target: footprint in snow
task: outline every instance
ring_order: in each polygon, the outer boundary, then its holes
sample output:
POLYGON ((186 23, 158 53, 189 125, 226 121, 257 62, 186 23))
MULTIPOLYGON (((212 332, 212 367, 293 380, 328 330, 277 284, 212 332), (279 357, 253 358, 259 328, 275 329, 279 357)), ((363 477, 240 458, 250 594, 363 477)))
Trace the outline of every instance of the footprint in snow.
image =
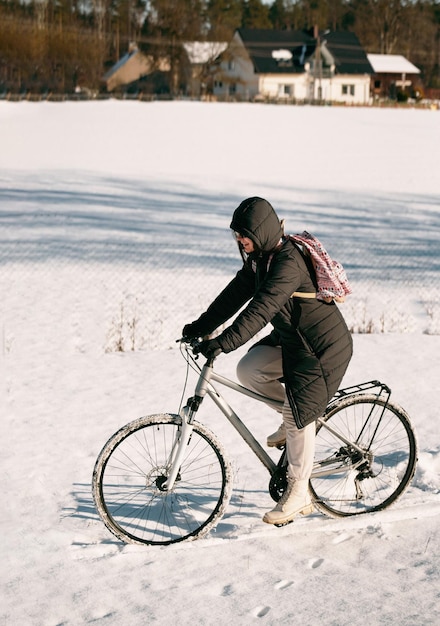
POLYGON ((285 589, 289 587, 293 584, 293 581, 286 580, 282 580, 278 582, 274 585, 274 587, 275 589, 280 590, 285 589))
POLYGON ((348 540, 352 539, 352 536, 346 533, 342 533, 336 537, 333 541, 332 543, 334 544, 338 544, 348 540))
POLYGON ((229 584, 225 586, 224 587, 221 594, 223 596, 228 596, 233 594, 234 593, 233 586, 230 584, 229 584))
POLYGON ((268 606, 259 606, 261 607, 256 607, 254 610, 254 616, 259 618, 263 617, 268 614, 269 610, 270 612, 270 607, 268 606))

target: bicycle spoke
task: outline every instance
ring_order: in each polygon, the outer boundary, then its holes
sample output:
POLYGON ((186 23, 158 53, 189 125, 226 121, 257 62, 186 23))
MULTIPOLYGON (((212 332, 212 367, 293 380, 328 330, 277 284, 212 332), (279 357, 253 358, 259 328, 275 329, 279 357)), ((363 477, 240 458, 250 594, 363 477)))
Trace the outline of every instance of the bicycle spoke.
POLYGON ((223 512, 230 495, 230 470, 219 444, 205 427, 198 424, 194 427, 175 485, 171 491, 163 490, 162 485, 166 481, 168 464, 181 420, 176 416, 151 416, 127 426, 123 437, 117 434, 106 444, 96 464, 94 479, 94 495, 98 510, 109 529, 125 541, 138 543, 167 544, 205 534, 223 512))
POLYGON ((317 430, 316 443, 316 464, 311 481, 311 490, 318 508, 331 515, 340 516, 352 515, 382 509, 394 502, 408 485, 415 471, 416 457, 416 442, 408 417, 402 409, 373 395, 360 394, 344 399, 329 409, 324 418, 325 423, 317 430), (341 434, 341 439, 326 428, 327 422, 334 432, 341 434), (351 441, 354 445, 347 445, 343 439, 351 441))

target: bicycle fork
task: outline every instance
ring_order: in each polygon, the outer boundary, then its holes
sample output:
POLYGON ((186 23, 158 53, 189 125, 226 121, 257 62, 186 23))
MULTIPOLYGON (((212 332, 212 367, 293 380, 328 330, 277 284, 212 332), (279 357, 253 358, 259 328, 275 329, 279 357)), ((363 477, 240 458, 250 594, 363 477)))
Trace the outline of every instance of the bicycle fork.
POLYGON ((195 395, 187 400, 187 404, 180 410, 179 414, 182 419, 182 423, 178 430, 177 436, 170 455, 168 477, 161 488, 166 491, 172 490, 178 476, 193 429, 192 423, 196 413, 206 394, 211 376, 212 368, 212 361, 208 360, 202 369, 195 391, 195 395))
POLYGON ((185 406, 180 412, 180 416, 182 417, 182 423, 178 430, 177 436, 172 449, 169 460, 169 468, 167 480, 162 484, 162 489, 169 492, 173 487, 178 476, 185 453, 186 449, 191 437, 193 427, 189 420, 188 416, 190 412, 189 407, 185 406))

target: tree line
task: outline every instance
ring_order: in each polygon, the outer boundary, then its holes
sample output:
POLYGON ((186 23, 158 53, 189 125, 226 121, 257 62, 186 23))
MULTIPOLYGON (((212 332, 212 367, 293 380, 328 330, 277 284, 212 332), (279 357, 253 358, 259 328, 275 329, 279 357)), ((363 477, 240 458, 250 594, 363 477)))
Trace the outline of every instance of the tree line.
POLYGON ((230 41, 236 28, 253 28, 309 30, 316 25, 322 30, 329 29, 355 32, 367 53, 401 54, 421 69, 425 87, 440 88, 440 0, 275 0, 271 2, 260 0, 0 0, 0 93, 24 91, 39 93, 47 91, 68 93, 83 85, 91 89, 103 89, 102 74, 127 52, 132 41, 153 59, 168 58, 172 69, 178 68, 181 60, 183 41, 230 41))

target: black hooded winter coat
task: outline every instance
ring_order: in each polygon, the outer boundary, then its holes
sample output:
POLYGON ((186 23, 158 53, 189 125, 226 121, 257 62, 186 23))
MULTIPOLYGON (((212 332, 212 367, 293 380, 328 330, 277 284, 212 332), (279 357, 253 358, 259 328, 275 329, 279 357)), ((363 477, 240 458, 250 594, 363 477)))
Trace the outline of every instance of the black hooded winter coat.
POLYGON ((297 426, 301 428, 319 417, 338 388, 352 355, 352 337, 339 310, 335 303, 325 303, 314 298, 291 297, 294 292, 315 292, 317 287, 313 268, 293 242, 287 239, 282 241, 283 230, 273 207, 263 198, 254 197, 243 201, 234 213, 230 228, 252 240, 257 250, 250 254, 234 278, 197 321, 201 335, 209 334, 232 317, 248 302, 246 306, 229 326, 216 338, 225 353, 233 351, 248 341, 269 323, 273 325, 272 333, 258 344, 281 345, 282 349, 284 380, 287 394, 297 426))

